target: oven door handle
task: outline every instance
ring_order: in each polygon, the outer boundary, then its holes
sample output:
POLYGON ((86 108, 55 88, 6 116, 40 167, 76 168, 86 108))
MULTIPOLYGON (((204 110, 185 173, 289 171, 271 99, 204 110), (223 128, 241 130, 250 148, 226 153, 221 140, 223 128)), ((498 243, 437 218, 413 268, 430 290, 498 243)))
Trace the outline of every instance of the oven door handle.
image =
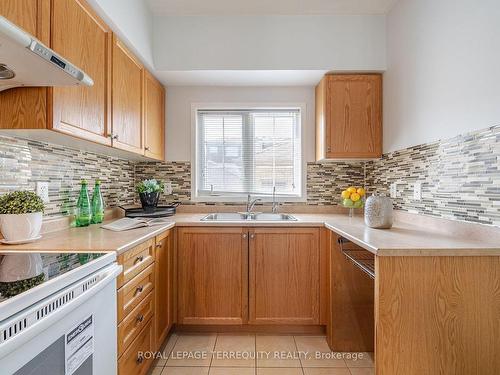
MULTIPOLYGON (((57 322, 61 320, 69 313, 87 301, 104 288, 109 283, 116 280, 116 278, 122 271, 122 266, 115 263, 97 272, 100 273, 107 273, 104 277, 90 288, 85 291, 63 306, 59 309, 49 314, 44 318, 42 318, 13 337, 1 343, 0 344, 0 359, 31 340, 39 334, 50 327, 57 322)), ((46 303, 43 301, 34 305, 27 310, 26 314, 29 314, 43 306, 46 303)), ((12 318, 5 321, 0 327, 0 333, 4 326, 8 326, 10 321, 16 321, 20 319, 18 314, 12 318)), ((49 298, 60 295, 64 295, 74 285, 70 285, 51 296, 49 298)), ((25 312, 21 312, 20 314, 25 314, 25 312)))

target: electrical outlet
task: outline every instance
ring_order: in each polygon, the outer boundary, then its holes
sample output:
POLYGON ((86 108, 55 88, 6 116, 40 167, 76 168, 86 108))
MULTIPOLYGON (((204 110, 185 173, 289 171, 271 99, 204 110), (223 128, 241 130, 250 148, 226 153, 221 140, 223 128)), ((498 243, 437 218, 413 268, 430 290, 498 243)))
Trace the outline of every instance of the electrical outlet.
POLYGON ((414 200, 418 200, 418 201, 422 200, 422 183, 418 181, 414 183, 413 196, 414 200))
POLYGON ((390 197, 392 198, 396 198, 397 196, 397 185, 396 183, 392 183, 390 186, 390 197))
POLYGON ((48 182, 42 182, 38 181, 40 182, 36 182, 36 194, 41 198, 44 203, 48 203, 50 202, 49 197, 49 189, 48 182))
POLYGON ((169 195, 171 195, 173 191, 172 184, 170 181, 164 183, 164 194, 169 195))

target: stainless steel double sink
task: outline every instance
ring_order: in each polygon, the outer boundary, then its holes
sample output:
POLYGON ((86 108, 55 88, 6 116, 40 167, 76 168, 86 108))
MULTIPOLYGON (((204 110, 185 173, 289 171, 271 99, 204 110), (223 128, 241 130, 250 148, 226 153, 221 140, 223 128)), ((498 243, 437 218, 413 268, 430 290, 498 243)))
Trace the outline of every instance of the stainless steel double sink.
POLYGON ((270 213, 248 212, 239 212, 237 213, 212 213, 207 215, 200 220, 203 221, 297 221, 297 218, 289 214, 279 213, 270 213))

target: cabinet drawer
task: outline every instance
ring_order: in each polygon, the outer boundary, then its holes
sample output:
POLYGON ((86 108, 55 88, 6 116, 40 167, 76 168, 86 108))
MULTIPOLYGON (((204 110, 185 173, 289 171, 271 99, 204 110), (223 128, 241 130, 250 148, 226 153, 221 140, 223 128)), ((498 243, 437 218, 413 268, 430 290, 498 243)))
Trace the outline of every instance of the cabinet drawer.
POLYGON ((118 357, 120 357, 149 321, 153 315, 154 311, 154 293, 150 293, 144 300, 140 302, 138 306, 132 310, 130 314, 125 317, 118 327, 118 357))
POLYGON ((154 264, 152 264, 129 282, 117 291, 118 310, 118 322, 121 322, 154 288, 154 264))
POLYGON ((123 266, 123 272, 117 277, 117 288, 121 287, 132 279, 154 262, 154 246, 155 240, 151 239, 118 256, 118 263, 123 266))
POLYGON ((142 352, 153 351, 153 325, 151 319, 145 326, 143 330, 135 339, 118 361, 118 365, 119 375, 142 375, 147 374, 148 371, 153 359, 151 358, 147 359, 139 353, 142 352))

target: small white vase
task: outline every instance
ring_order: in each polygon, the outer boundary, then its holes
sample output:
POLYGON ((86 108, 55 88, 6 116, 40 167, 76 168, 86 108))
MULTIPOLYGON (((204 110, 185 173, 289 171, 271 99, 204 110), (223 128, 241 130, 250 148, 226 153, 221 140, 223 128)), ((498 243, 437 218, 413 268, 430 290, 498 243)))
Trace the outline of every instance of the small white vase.
POLYGON ((18 241, 31 239, 39 236, 42 224, 43 215, 40 211, 35 213, 19 214, 0 214, 0 227, 2 234, 7 241, 18 241))
POLYGON ((29 253, 27 254, 5 254, 0 263, 0 282, 14 282, 32 278, 43 273, 43 262, 40 253, 29 253))

